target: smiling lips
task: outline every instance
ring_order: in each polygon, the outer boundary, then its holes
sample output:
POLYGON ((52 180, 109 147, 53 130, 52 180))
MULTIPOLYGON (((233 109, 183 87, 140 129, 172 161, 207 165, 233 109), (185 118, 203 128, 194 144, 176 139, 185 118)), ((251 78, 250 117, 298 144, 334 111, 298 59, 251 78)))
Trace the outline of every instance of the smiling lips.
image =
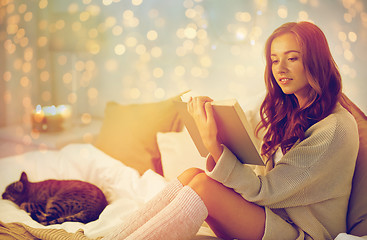
POLYGON ((286 84, 293 79, 291 78, 282 78, 278 81, 282 84, 286 84))

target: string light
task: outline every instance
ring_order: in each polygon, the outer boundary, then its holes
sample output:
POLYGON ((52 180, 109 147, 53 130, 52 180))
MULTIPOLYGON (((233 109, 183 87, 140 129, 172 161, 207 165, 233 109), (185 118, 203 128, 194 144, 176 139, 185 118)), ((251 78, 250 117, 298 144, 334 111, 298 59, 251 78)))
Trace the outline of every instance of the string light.
MULTIPOLYGON (((261 59, 266 36, 271 31, 269 21, 280 23, 297 20, 322 22, 323 16, 316 15, 322 9, 338 6, 339 18, 327 19, 327 25, 331 21, 335 29, 327 29, 337 60, 342 67, 342 74, 350 81, 367 74, 363 67, 353 66, 359 64, 360 54, 366 47, 367 17, 365 1, 359 0, 344 0, 338 4, 333 1, 300 0, 291 5, 280 1, 255 0, 246 2, 240 1, 229 4, 219 1, 187 0, 181 1, 177 8, 168 10, 162 0, 147 1, 141 0, 122 1, 116 0, 105 0, 101 1, 83 0, 69 2, 54 2, 47 0, 40 0, 35 7, 31 2, 5 0, 0 3, 0 21, 6 19, 6 27, 0 30, 1 48, 5 54, 8 63, 6 71, 2 72, 1 80, 8 83, 18 76, 19 86, 33 94, 25 108, 40 102, 56 101, 55 95, 63 95, 65 103, 95 106, 100 101, 106 101, 109 96, 107 89, 117 83, 121 101, 140 101, 148 95, 153 99, 160 99, 179 91, 184 87, 199 88, 209 84, 226 86, 222 79, 229 76, 228 88, 223 90, 235 95, 245 88, 236 88, 240 82, 247 84, 248 79, 256 77, 256 81, 262 81, 263 63, 261 59), (57 7, 57 14, 49 17, 57 7), (83 95, 90 101, 84 103, 83 95), (275 13, 269 9, 277 9, 275 13)), ((17 106, 14 89, 6 89, 3 97, 8 105, 17 106)))

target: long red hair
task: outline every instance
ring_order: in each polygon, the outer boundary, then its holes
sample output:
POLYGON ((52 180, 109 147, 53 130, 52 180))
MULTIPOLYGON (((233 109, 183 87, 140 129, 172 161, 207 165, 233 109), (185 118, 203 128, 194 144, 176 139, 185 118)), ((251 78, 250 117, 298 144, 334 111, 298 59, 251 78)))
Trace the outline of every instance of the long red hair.
POLYGON ((341 77, 336 64, 332 56, 325 36, 319 27, 309 22, 291 22, 284 24, 278 28, 271 34, 266 43, 265 48, 266 66, 264 76, 267 92, 266 96, 260 108, 261 121, 256 132, 263 128, 266 130, 261 151, 262 156, 269 157, 280 146, 284 154, 289 151, 298 140, 303 140, 307 129, 330 114, 338 101, 341 91, 341 77), (301 50, 301 54, 307 79, 311 89, 307 104, 301 108, 298 103, 297 98, 292 94, 288 95, 284 94, 275 79, 272 72, 271 49, 272 41, 277 37, 286 33, 294 33, 301 50))

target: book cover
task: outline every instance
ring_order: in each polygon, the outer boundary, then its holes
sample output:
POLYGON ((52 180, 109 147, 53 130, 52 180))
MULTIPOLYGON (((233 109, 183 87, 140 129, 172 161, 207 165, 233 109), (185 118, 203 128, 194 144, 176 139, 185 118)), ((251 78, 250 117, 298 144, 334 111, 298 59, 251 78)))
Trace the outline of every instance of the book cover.
MULTIPOLYGON (((255 137, 251 127, 248 122, 245 113, 235 98, 230 100, 218 101, 213 101, 212 104, 215 118, 218 129, 218 135, 223 144, 243 163, 257 165, 264 165, 264 164, 253 142, 255 137)), ((202 140, 198 129, 194 120, 187 110, 187 103, 183 101, 176 101, 175 103, 180 115, 201 156, 206 157, 209 153, 202 140)))

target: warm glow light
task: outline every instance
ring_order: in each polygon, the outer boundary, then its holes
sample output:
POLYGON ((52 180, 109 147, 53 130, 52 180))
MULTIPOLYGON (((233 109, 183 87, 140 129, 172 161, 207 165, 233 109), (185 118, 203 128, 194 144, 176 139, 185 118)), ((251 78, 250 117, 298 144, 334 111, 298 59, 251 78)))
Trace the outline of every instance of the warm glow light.
POLYGON ((68 8, 68 11, 71 15, 72 14, 76 13, 79 9, 79 7, 77 3, 71 3, 68 8))
POLYGON ((92 118, 91 114, 87 113, 83 113, 81 117, 81 122, 84 124, 90 124, 92 120, 92 118))
POLYGON ((11 80, 12 74, 11 72, 7 71, 5 73, 4 71, 3 77, 4 81, 9 82, 11 80))
POLYGON ((200 77, 202 74, 202 69, 198 67, 193 67, 190 72, 192 76, 196 77, 200 77))
POLYGON ((153 71, 153 76, 156 78, 161 78, 164 74, 164 72, 162 68, 154 68, 153 71))
POLYGON ((99 91, 95 88, 89 88, 88 91, 88 97, 91 99, 96 99, 98 96, 99 91))
POLYGON ((144 55, 142 54, 146 53, 146 49, 145 45, 141 44, 140 44, 136 46, 136 53, 139 55, 144 55))
POLYGON ((189 39, 194 39, 196 37, 197 33, 196 29, 195 29, 191 27, 188 27, 184 29, 184 36, 189 39))
POLYGON ((132 47, 136 46, 137 42, 137 39, 134 37, 129 37, 127 38, 126 38, 125 42, 127 47, 132 47))
POLYGON ((69 94, 68 95, 68 103, 73 104, 75 104, 77 102, 78 98, 77 94, 75 93, 71 93, 69 94))
POLYGON ((350 62, 352 62, 354 60, 354 56, 352 52, 349 50, 345 50, 344 53, 344 58, 350 62))
POLYGON ((113 1, 111 0, 104 0, 102 1, 105 6, 111 5, 113 1))
POLYGON ((58 64, 62 66, 66 64, 67 62, 67 57, 64 55, 62 55, 58 57, 57 60, 58 64))
POLYGON ((143 0, 132 0, 132 4, 136 6, 138 6, 142 4, 143 0))
POLYGON ((47 82, 49 79, 50 75, 48 71, 42 71, 40 74, 40 78, 42 82, 47 82))
POLYGON ((39 3, 39 8, 41 9, 45 9, 48 5, 48 0, 40 0, 39 3))
POLYGON ((123 44, 119 44, 117 45, 116 45, 114 50, 116 55, 123 55, 125 53, 126 49, 126 48, 123 44))
POLYGON ((87 71, 91 71, 95 70, 96 66, 96 63, 92 60, 88 60, 90 61, 85 62, 85 68, 87 71))
POLYGON ((72 30, 75 32, 79 32, 81 30, 82 26, 83 25, 79 22, 73 22, 72 25, 72 30))
POLYGON ((343 42, 345 42, 347 38, 347 37, 346 33, 342 32, 339 32, 338 35, 339 40, 343 42))
POLYGON ((153 41, 157 39, 158 37, 158 33, 156 31, 152 30, 150 30, 147 34, 147 39, 153 41))
POLYGON ((123 32, 123 28, 120 26, 114 26, 112 29, 112 34, 115 36, 120 36, 123 32))
POLYGON ((28 62, 32 60, 33 58, 33 48, 28 47, 28 49, 27 47, 24 51, 24 60, 28 62))
POLYGON ((5 103, 8 104, 10 104, 12 100, 12 95, 10 91, 8 90, 7 89, 4 93, 4 94, 3 98, 5 103))
POLYGON ((32 67, 31 63, 27 62, 24 62, 22 66, 22 69, 23 73, 29 73, 31 71, 32 67))
POLYGON ((44 47, 46 46, 48 42, 48 38, 44 36, 40 36, 38 39, 38 42, 37 43, 39 47, 44 47))
POLYGON ((22 77, 20 81, 20 85, 25 88, 25 87, 29 87, 29 85, 30 81, 28 77, 22 77))
POLYGON ((205 52, 205 47, 202 45, 195 45, 193 50, 195 54, 199 56, 204 54, 205 52))
POLYGON ((356 42, 357 40, 357 34, 354 32, 349 32, 348 37, 351 42, 356 42))
POLYGON ((90 13, 88 12, 87 12, 83 11, 85 12, 81 12, 79 18, 82 22, 83 22, 87 21, 90 17, 90 13))
POLYGON ((151 55, 156 58, 158 58, 162 56, 162 49, 159 47, 153 47, 151 51, 151 55))
POLYGON ((91 38, 97 38, 99 33, 98 34, 98 30, 94 28, 90 29, 88 32, 88 36, 91 38))
POLYGON ((346 13, 345 12, 344 17, 345 22, 350 23, 352 22, 353 18, 353 17, 350 13, 346 13))
POLYGON ((68 84, 71 83, 72 79, 72 74, 68 72, 69 73, 66 73, 64 74, 62 79, 63 79, 64 84, 68 84))
POLYGON ((236 20, 240 22, 250 22, 251 20, 251 14, 247 12, 237 12, 235 15, 236 20))
POLYGON ((285 19, 283 18, 287 18, 288 14, 288 10, 286 6, 283 5, 279 6, 278 11, 278 13, 279 17, 285 19))
POLYGON ((85 66, 85 63, 82 61, 77 61, 75 64, 75 69, 80 72, 84 70, 85 66))
POLYGON ((130 91, 130 97, 133 99, 138 99, 140 97, 141 93, 139 89, 137 88, 132 88, 130 91))
POLYGON ((109 16, 111 17, 107 17, 105 21, 105 25, 107 28, 111 28, 115 25, 117 21, 115 17, 109 16))
POLYGON ((203 67, 207 67, 207 68, 211 66, 212 65, 212 61, 210 57, 206 56, 204 58, 203 56, 200 60, 200 62, 203 67))
POLYGON ((129 10, 125 10, 123 13, 123 18, 127 20, 129 20, 133 18, 134 16, 134 15, 133 11, 129 10))
POLYGON ((31 21, 33 17, 33 13, 32 12, 28 12, 24 14, 24 19, 26 22, 30 22, 31 21))
POLYGON ((18 12, 21 14, 25 12, 27 9, 27 5, 25 4, 21 4, 18 8, 18 12))
POLYGON ((86 50, 87 48, 88 52, 94 55, 98 54, 100 51, 100 46, 97 42, 89 40, 88 42, 87 40, 86 46, 86 50))
MULTIPOLYGON (((337 37, 328 39, 346 84, 346 91, 361 94, 363 90, 355 86, 353 79, 362 79, 365 74, 360 68, 364 60, 363 55, 367 25, 366 5, 364 0, 346 0, 325 2, 318 0, 298 0, 290 4, 283 0, 274 1, 258 0, 244 2, 236 1, 230 4, 222 4, 217 1, 191 0, 184 0, 173 5, 146 0, 93 0, 63 1, 37 0, 35 7, 27 1, 9 0, 0 0, 0 20, 6 23, 0 31, 0 46, 5 69, 0 79, 5 85, 2 98, 9 109, 20 107, 17 122, 23 122, 29 115, 30 100, 39 101, 43 104, 52 105, 55 101, 75 105, 82 122, 87 123, 94 114, 100 114, 105 101, 112 99, 136 102, 148 100, 161 99, 179 89, 211 87, 223 86, 223 91, 227 94, 238 94, 242 91, 247 96, 249 83, 259 84, 263 67, 261 60, 257 59, 263 52, 266 36, 271 31, 270 27, 292 18, 298 21, 312 21, 315 17, 322 28, 330 30, 329 35, 337 37), (331 18, 324 10, 330 6, 336 7, 331 18), (325 14, 325 18, 317 18, 319 14, 325 14), (16 90, 22 89, 21 96, 16 90), (231 79, 223 81, 226 76, 231 79)), ((24 136, 24 142, 29 142, 31 136, 24 136)))
POLYGON ((186 17, 192 19, 194 19, 196 16, 196 11, 195 10, 190 8, 191 9, 187 9, 185 13, 186 17))
POLYGON ((10 35, 16 34, 18 30, 18 25, 16 24, 8 24, 7 27, 7 33, 10 35))
POLYGON ((43 91, 41 95, 41 99, 45 102, 46 102, 50 101, 52 96, 50 91, 43 91))
POLYGON ((299 21, 304 21, 308 20, 309 16, 308 18, 308 13, 305 11, 301 11, 298 13, 299 21))
POLYGON ((175 67, 174 71, 177 76, 183 76, 185 74, 185 70, 184 66, 180 65, 180 66, 175 67))

